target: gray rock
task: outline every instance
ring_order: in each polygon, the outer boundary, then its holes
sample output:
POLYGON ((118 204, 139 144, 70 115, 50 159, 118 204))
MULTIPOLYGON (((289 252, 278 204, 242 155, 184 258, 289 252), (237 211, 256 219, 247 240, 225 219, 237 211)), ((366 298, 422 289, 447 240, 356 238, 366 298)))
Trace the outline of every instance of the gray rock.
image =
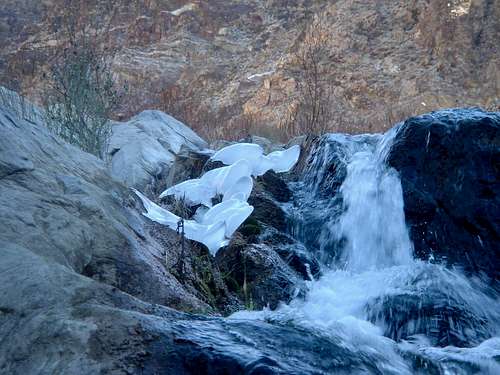
POLYGON ((128 186, 143 190, 160 176, 168 174, 169 168, 175 163, 175 158, 182 150, 195 151, 201 151, 207 148, 207 143, 183 123, 160 111, 144 111, 127 122, 123 123, 114 123, 108 151, 108 157, 112 176, 128 186))
POLYGON ((165 269, 163 249, 145 230, 146 221, 135 207, 135 202, 128 189, 111 179, 103 162, 52 136, 45 127, 16 118, 14 113, 0 110, 0 244, 2 260, 0 264, 0 333, 3 344, 0 348, 0 373, 95 373, 102 365, 90 359, 91 337, 98 331, 104 310, 116 307, 109 299, 115 295, 131 302, 138 298, 149 303, 165 305, 195 311, 211 311, 210 307, 192 295, 165 269), (91 312, 88 318, 75 317, 75 310, 86 304, 91 312), (87 364, 85 370, 79 369, 83 363, 87 364))
POLYGON ((237 142, 233 141, 221 140, 216 140, 210 144, 210 148, 216 151, 228 146, 232 145, 236 143, 251 143, 256 144, 262 147, 264 151, 264 155, 274 151, 282 151, 285 147, 283 144, 277 143, 264 137, 253 135, 249 135, 248 137, 241 139, 237 142))
POLYGON ((284 145, 272 141, 264 137, 253 135, 251 135, 246 138, 243 139, 239 142, 243 142, 256 144, 262 147, 264 151, 265 154, 267 154, 274 151, 280 151, 284 149, 284 145))
POLYGON ((0 199, 0 224, 3 229, 0 239, 22 247, 47 260, 69 268, 79 274, 87 275, 153 303, 173 304, 177 301, 193 308, 203 308, 203 304, 183 291, 182 287, 166 271, 162 259, 163 249, 148 234, 144 227, 147 222, 141 215, 130 190, 111 179, 102 161, 52 136, 45 127, 14 119, 2 111, 0 117, 1 134, 0 141, 0 188, 2 192, 0 199))
POLYGON ((216 151, 217 151, 223 148, 231 145, 236 143, 236 142, 224 140, 217 140, 210 143, 210 148, 216 151))
POLYGON ((0 106, 7 109, 17 117, 33 123, 38 123, 42 122, 45 115, 43 110, 39 108, 25 98, 20 96, 15 92, 8 89, 6 87, 0 86, 0 106))

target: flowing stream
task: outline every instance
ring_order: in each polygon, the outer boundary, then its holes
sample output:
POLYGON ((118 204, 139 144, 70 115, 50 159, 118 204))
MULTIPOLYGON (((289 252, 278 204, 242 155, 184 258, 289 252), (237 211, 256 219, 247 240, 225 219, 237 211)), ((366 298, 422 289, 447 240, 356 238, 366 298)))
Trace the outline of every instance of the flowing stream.
POLYGON ((290 219, 290 232, 321 259, 323 266, 322 275, 318 280, 309 282, 309 292, 305 298, 298 298, 274 311, 240 312, 233 315, 232 319, 256 319, 302 327, 336 339, 353 352, 374 359, 374 373, 407 374, 418 372, 425 373, 459 374, 482 373, 500 374, 500 304, 497 296, 479 280, 465 277, 458 271, 447 269, 440 265, 414 258, 412 245, 405 222, 402 188, 397 172, 386 165, 385 159, 397 128, 382 136, 355 136, 333 135, 324 136, 318 146, 311 153, 303 180, 294 184, 295 202, 285 207, 290 219))

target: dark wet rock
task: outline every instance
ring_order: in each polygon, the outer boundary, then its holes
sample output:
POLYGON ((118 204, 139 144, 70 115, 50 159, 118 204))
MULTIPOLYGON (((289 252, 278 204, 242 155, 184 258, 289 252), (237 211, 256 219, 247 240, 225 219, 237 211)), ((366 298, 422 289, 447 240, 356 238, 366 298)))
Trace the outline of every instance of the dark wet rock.
POLYGON ((316 253, 322 262, 328 265, 332 264, 339 254, 339 244, 337 240, 324 234, 326 222, 334 222, 344 211, 342 195, 340 189, 347 173, 347 165, 349 152, 346 148, 349 142, 345 142, 346 135, 325 135, 321 137, 309 137, 304 140, 303 152, 294 173, 298 177, 298 181, 294 183, 294 197, 288 227, 293 236, 306 245, 308 251, 316 253))
POLYGON ((285 181, 276 173, 272 171, 269 171, 259 178, 259 182, 261 183, 264 190, 270 194, 273 198, 279 202, 288 202, 291 198, 292 194, 285 181))
POLYGON ((229 246, 219 250, 216 256, 216 260, 230 290, 236 292, 248 308, 259 309, 268 306, 273 309, 277 307, 280 302, 287 302, 304 290, 304 284, 299 276, 278 254, 273 248, 264 244, 249 244, 240 235, 236 235, 232 240, 229 246))
POLYGON ((209 171, 214 169, 223 167, 225 166, 221 161, 217 161, 211 160, 209 159, 205 164, 203 167, 202 172, 200 175, 205 173, 209 171))
POLYGON ((254 209, 250 217, 263 223, 273 227, 280 231, 285 231, 287 226, 285 213, 277 203, 263 194, 259 194, 255 189, 248 200, 248 203, 254 207, 254 209))
POLYGON ((415 336, 424 337, 431 346, 443 347, 452 346, 464 348, 476 346, 495 335, 496 329, 496 323, 500 318, 500 311, 481 293, 486 292, 484 283, 477 279, 468 279, 456 272, 439 265, 433 265, 426 262, 420 262, 412 267, 412 275, 406 279, 403 286, 395 292, 391 292, 377 298, 366 306, 367 318, 378 326, 384 328, 384 335, 398 342, 415 339, 415 336))
POLYGON ((486 339, 490 338, 487 319, 482 319, 468 310, 458 301, 438 293, 429 292, 424 295, 404 294, 384 297, 376 301, 370 308, 372 315, 368 318, 373 322, 385 327, 384 335, 397 341, 406 340, 412 336, 419 334, 424 335, 431 340, 432 346, 446 347, 444 346, 469 347, 478 345, 486 339), (380 311, 373 307, 380 304, 380 311))
POLYGON ((298 176, 301 176, 304 171, 310 160, 311 151, 312 151, 319 141, 320 137, 312 135, 306 136, 299 136, 292 139, 288 142, 287 147, 298 145, 301 147, 301 152, 297 164, 294 166, 293 173, 298 176))
POLYGON ((427 260, 431 255, 440 261, 463 267, 467 272, 484 273, 497 280, 500 275, 500 246, 500 154, 500 114, 474 109, 455 109, 436 112, 409 119, 404 123, 396 136, 388 158, 389 164, 399 171, 404 194, 405 214, 417 256, 427 260))
POLYGON ((347 170, 347 165, 345 144, 334 139, 327 135, 310 140, 309 147, 309 152, 303 164, 304 181, 314 193, 330 197, 336 195, 346 176, 347 170))
POLYGON ((239 227, 238 232, 250 243, 254 243, 259 242, 258 236, 262 233, 263 225, 257 220, 251 217, 250 217, 239 227))
POLYGON ((311 278, 318 278, 321 273, 321 267, 319 262, 310 251, 308 251, 304 245, 285 233, 279 232, 278 232, 270 228, 261 236, 262 243, 271 246, 273 250, 277 252, 283 260, 305 280, 310 280, 311 278))
MULTIPOLYGON (((165 364, 177 374, 246 374, 250 375, 277 374, 287 375, 318 374, 349 374, 359 371, 366 373, 377 373, 378 369, 370 360, 361 356, 352 356, 349 350, 341 345, 337 339, 322 337, 310 332, 291 326, 279 326, 257 321, 245 321, 231 320, 227 321, 199 320, 177 324, 175 328, 180 332, 175 339, 177 350, 170 353, 170 362, 165 364), (231 348, 226 351, 219 349, 224 347, 231 348)), ((171 343, 165 342, 165 347, 171 343)))

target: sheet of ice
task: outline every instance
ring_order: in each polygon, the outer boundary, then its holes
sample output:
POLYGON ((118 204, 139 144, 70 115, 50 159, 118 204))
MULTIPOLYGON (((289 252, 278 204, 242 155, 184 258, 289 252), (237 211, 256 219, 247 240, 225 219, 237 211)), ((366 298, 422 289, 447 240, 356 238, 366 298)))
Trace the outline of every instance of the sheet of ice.
MULTIPOLYGON (((184 231, 187 238, 204 244, 213 255, 220 247, 226 246, 229 240, 226 236, 227 228, 233 228, 235 220, 233 219, 234 213, 230 206, 226 213, 223 209, 217 218, 222 220, 212 222, 200 223, 193 220, 184 220, 184 231)), ((134 189, 135 193, 138 195, 146 209, 144 215, 153 221, 166 226, 176 231, 180 217, 159 206, 150 200, 138 191, 134 189)))
POLYGON ((263 148, 259 145, 251 143, 238 143, 225 147, 218 151, 213 155, 211 159, 215 161, 220 161, 226 165, 232 165, 238 161, 243 159, 248 161, 252 167, 258 163, 263 155, 263 148))
POLYGON ((238 228, 250 215, 253 211, 253 207, 246 202, 238 199, 229 199, 229 200, 221 202, 210 209, 202 216, 201 223, 207 225, 221 221, 225 222, 225 226, 226 230, 225 234, 227 238, 230 238, 238 228))
POLYGON ((239 143, 231 145, 220 150, 213 155, 211 159, 215 161, 220 161, 227 165, 232 165, 241 160, 245 160, 250 164, 253 176, 260 176, 264 174, 269 170, 273 170, 278 173, 290 171, 297 162, 300 155, 300 146, 295 145, 286 150, 273 152, 264 156, 262 147, 256 144, 246 143, 239 143))
POLYGON ((300 156, 300 145, 295 145, 283 151, 275 151, 267 155, 266 158, 271 162, 272 166, 271 168, 277 173, 281 173, 290 171, 295 165, 297 163, 300 156))
MULTIPOLYGON (((230 238, 238 228, 250 215, 253 211, 253 207, 247 203, 253 187, 253 181, 252 176, 259 176, 272 169, 278 172, 285 172, 290 170, 298 160, 300 152, 300 146, 295 146, 283 151, 276 151, 264 156, 262 147, 256 144, 242 143, 229 146, 216 153, 211 159, 221 161, 229 166, 214 169, 204 174, 201 178, 185 181, 164 191, 159 197, 174 195, 177 199, 184 199, 189 206, 200 205, 206 206, 198 209, 193 220, 184 220, 185 236, 190 239, 205 244, 213 255, 221 247, 226 246, 230 238), (218 195, 222 195, 222 202, 212 207, 212 199, 218 195)), ((139 192, 135 191, 142 201, 147 211, 144 215, 152 220, 176 230, 180 218, 152 202, 139 192)))
POLYGON ((248 176, 242 176, 231 185, 225 192, 223 197, 223 201, 231 199, 238 199, 242 201, 247 201, 250 195, 253 188, 253 179, 248 176))
POLYGON ((141 200, 146 210, 145 216, 158 223, 169 227, 175 230, 180 219, 178 216, 162 208, 151 201, 145 196, 137 190, 133 189, 136 194, 141 200))
POLYGON ((211 199, 216 195, 215 187, 213 185, 209 185, 200 183, 200 179, 191 179, 193 180, 188 180, 174 186, 164 191, 159 197, 162 198, 170 195, 174 195, 178 199, 184 199, 187 205, 195 205, 202 204, 208 207, 211 207, 212 203, 211 199))
POLYGON ((178 199, 184 199, 188 204, 193 205, 202 204, 208 207, 212 207, 212 200, 217 194, 221 194, 226 200, 230 198, 238 192, 234 189, 240 188, 245 201, 247 199, 253 186, 253 182, 249 182, 251 174, 251 167, 247 160, 239 160, 232 165, 211 170, 206 173, 199 179, 188 180, 167 189, 159 196, 162 197, 173 195, 178 199))
POLYGON ((203 175, 200 179, 201 184, 214 186, 216 194, 226 195, 228 191, 232 190, 233 185, 243 177, 247 177, 251 176, 252 168, 251 164, 246 159, 241 159, 228 166, 219 168, 209 171, 203 175))
MULTIPOLYGON (((205 244, 211 253, 215 253, 220 247, 227 245, 229 239, 243 222, 249 217, 254 208, 246 202, 238 199, 230 199, 216 205, 205 212, 198 215, 200 222, 193 220, 184 220, 184 228, 186 237, 192 240, 205 244)), ((134 190, 136 194, 140 197, 147 212, 144 215, 152 220, 170 228, 176 230, 180 217, 159 206, 152 202, 146 197, 138 191, 134 190)))

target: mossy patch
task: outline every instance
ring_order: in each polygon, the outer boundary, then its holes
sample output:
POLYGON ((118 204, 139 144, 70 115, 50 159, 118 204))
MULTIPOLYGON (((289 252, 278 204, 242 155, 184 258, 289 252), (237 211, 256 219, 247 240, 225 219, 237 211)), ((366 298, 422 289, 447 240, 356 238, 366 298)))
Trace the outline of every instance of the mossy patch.
POLYGON ((250 217, 243 223, 239 230, 239 231, 243 236, 247 237, 251 237, 260 235, 262 231, 262 228, 259 222, 259 221, 254 218, 250 217))

